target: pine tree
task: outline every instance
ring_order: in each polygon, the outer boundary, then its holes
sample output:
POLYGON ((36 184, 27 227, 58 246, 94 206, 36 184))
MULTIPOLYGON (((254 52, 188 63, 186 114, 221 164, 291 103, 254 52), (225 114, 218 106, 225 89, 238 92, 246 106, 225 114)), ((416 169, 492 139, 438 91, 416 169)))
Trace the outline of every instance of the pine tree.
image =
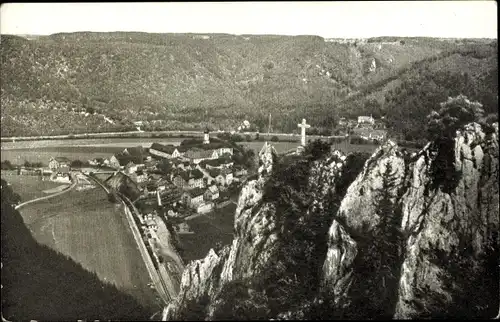
POLYGON ((368 246, 365 256, 365 260, 372 269, 371 278, 369 278, 367 287, 372 289, 369 293, 373 294, 374 298, 373 309, 374 318, 379 317, 391 317, 397 295, 397 284, 400 266, 401 248, 402 240, 399 227, 401 222, 401 216, 396 203, 398 198, 393 194, 397 191, 395 173, 390 162, 387 162, 385 171, 382 175, 382 186, 378 191, 380 198, 375 204, 376 214, 380 219, 379 223, 374 229, 372 233, 372 241, 368 246))

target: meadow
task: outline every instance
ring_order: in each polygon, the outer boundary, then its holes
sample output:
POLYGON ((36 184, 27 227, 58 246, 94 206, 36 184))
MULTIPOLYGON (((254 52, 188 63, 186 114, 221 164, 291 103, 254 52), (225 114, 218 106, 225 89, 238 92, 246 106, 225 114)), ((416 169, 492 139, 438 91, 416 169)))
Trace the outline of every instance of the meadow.
POLYGON ((40 180, 38 176, 18 175, 16 171, 1 170, 1 177, 9 183, 14 191, 20 195, 22 202, 42 197, 49 195, 43 191, 56 188, 62 185, 58 183, 50 181, 44 181, 40 180))
POLYGON ((234 213, 237 205, 231 204, 223 208, 218 209, 212 213, 200 216, 187 221, 187 222, 194 234, 184 234, 178 235, 183 248, 183 259, 186 263, 193 260, 204 258, 210 249, 215 247, 219 242, 222 246, 231 244, 233 237, 234 213))
POLYGON ((125 217, 120 207, 109 202, 104 192, 98 188, 89 190, 79 191, 74 190, 49 200, 38 202, 19 209, 25 223, 31 231, 34 238, 39 242, 71 258, 82 265, 86 270, 95 272, 101 280, 115 284, 118 288, 133 296, 146 307, 158 309, 154 291, 147 286, 150 280, 147 270, 140 254, 125 217))

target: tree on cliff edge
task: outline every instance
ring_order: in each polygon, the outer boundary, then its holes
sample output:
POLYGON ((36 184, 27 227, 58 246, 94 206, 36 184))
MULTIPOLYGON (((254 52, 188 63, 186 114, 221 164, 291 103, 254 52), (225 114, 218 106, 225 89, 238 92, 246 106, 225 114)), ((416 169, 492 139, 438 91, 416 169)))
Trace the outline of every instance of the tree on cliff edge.
POLYGON ((427 129, 428 138, 433 142, 432 148, 437 152, 436 160, 432 163, 431 174, 433 181, 433 189, 441 188, 442 192, 449 193, 454 190, 461 177, 461 173, 455 169, 454 162, 454 140, 457 131, 467 124, 473 122, 481 122, 484 114, 481 103, 470 101, 465 95, 459 95, 455 97, 450 97, 447 101, 440 103, 440 109, 437 111, 432 111, 427 117, 428 120, 427 129))

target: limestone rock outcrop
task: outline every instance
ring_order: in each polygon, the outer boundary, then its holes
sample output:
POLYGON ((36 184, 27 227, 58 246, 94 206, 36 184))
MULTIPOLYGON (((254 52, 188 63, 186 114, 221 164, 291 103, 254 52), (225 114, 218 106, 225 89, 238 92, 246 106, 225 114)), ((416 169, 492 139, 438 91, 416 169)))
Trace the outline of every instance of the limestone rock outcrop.
MULTIPOLYGON (((471 274, 480 272, 479 258, 487 253, 488 240, 499 233, 499 200, 498 125, 494 124, 488 133, 479 124, 473 123, 462 128, 450 142, 448 158, 451 169, 440 169, 441 146, 429 142, 419 153, 407 154, 390 141, 382 145, 366 161, 355 177, 344 182, 349 168, 349 155, 334 151, 308 165, 308 179, 305 185, 304 209, 290 217, 280 205, 267 197, 265 188, 276 167, 272 145, 266 144, 260 154, 259 178, 247 182, 241 192, 235 214, 235 234, 233 242, 217 254, 212 250, 205 259, 189 264, 184 273, 180 295, 168 308, 165 318, 176 319, 185 308, 187 302, 206 297, 206 319, 213 319, 213 309, 223 287, 232 281, 249 280, 269 270, 272 260, 291 240, 284 232, 283 220, 293 220, 295 225, 318 224, 310 218, 323 220, 329 224, 324 231, 324 243, 323 254, 315 254, 324 259, 311 269, 320 272, 320 291, 333 297, 324 312, 354 312, 368 315, 355 307, 360 303, 353 300, 353 288, 363 291, 364 279, 374 278, 369 272, 360 278, 359 272, 365 258, 371 258, 365 248, 375 241, 372 232, 379 232, 387 223, 382 200, 391 206, 390 213, 398 219, 392 230, 397 233, 397 261, 389 264, 396 267, 389 311, 392 317, 403 319, 434 316, 436 310, 449 313, 461 289, 452 281, 468 267, 471 274), (452 183, 440 181, 439 171, 452 171, 456 180, 452 183), (458 259, 464 265, 460 273, 449 263, 458 259), (388 176, 391 184, 387 185, 388 176)), ((310 314, 328 300, 319 296, 307 299, 293 307, 282 307, 281 313, 268 317, 282 319, 308 319, 310 314)), ((480 297, 479 291, 471 288, 467 296, 480 297)), ((491 304, 499 299, 483 300, 491 304)), ((461 314, 477 314, 466 310, 461 314)), ((311 230, 322 230, 314 225, 311 230)))

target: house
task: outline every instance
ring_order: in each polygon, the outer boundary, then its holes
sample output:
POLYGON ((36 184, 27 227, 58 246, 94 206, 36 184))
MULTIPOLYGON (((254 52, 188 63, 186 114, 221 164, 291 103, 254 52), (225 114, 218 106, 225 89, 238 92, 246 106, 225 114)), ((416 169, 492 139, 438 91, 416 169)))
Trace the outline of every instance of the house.
POLYGON ((170 159, 180 157, 184 154, 180 152, 178 148, 173 145, 164 145, 157 143, 153 143, 149 149, 149 153, 157 157, 170 159))
POLYGON ((128 148, 121 152, 112 156, 109 161, 109 166, 110 166, 116 169, 120 169, 125 168, 131 163, 137 165, 137 168, 133 168, 136 172, 139 167, 144 168, 144 156, 141 151, 133 148, 128 148))
POLYGON ((184 154, 184 158, 191 162, 195 164, 197 164, 204 160, 211 159, 215 159, 219 157, 218 153, 214 150, 193 149, 190 150, 189 150, 184 154))
POLYGON ((109 160, 109 166, 116 169, 120 169, 120 162, 117 156, 115 155, 113 155, 109 160))
POLYGON ((142 183, 147 181, 148 180, 147 173, 142 170, 137 170, 137 172, 135 174, 136 178, 136 182, 138 183, 142 183))
POLYGON ((152 229, 150 230, 156 231, 158 230, 158 226, 156 222, 153 218, 149 218, 146 220, 146 224, 147 228, 152 229))
POLYGON ((174 204, 181 199, 182 193, 183 195, 183 190, 171 184, 167 185, 166 185, 164 189, 160 189, 160 186, 157 191, 159 192, 162 205, 169 206, 173 205, 174 204))
POLYGON ((174 174, 173 181, 174 185, 182 189, 186 189, 188 186, 189 175, 188 173, 183 171, 179 171, 175 176, 174 174))
POLYGON ((226 186, 227 186, 231 184, 233 180, 233 176, 232 172, 228 169, 223 169, 215 176, 215 180, 219 185, 226 186))
POLYGON ((374 118, 371 116, 358 116, 358 124, 364 124, 362 123, 369 124, 373 125, 375 122, 374 118))
POLYGON ((205 186, 207 186, 211 184, 214 180, 214 178, 209 174, 209 170, 205 169, 200 165, 201 163, 197 165, 193 168, 198 170, 203 174, 204 178, 205 186))
POLYGON ((199 204, 195 207, 195 211, 200 214, 210 212, 214 207, 214 203, 212 202, 204 202, 200 204, 199 204))
POLYGON ((175 229, 177 233, 182 234, 191 234, 193 233, 190 229, 189 225, 185 222, 181 222, 181 223, 175 226, 175 229))
POLYGON ((170 208, 167 212, 167 217, 170 218, 175 218, 179 217, 179 213, 174 211, 171 209, 170 208))
POLYGON ((226 154, 233 155, 234 151, 232 147, 224 146, 218 147, 220 148, 215 149, 215 153, 217 154, 217 157, 221 157, 226 154))
POLYGON ((219 191, 216 185, 212 185, 205 191, 204 198, 207 201, 211 201, 216 200, 219 196, 219 191))
POLYGON ((366 140, 375 140, 382 141, 386 139, 387 135, 387 131, 380 129, 360 128, 356 128, 352 130, 353 134, 358 136, 366 140))
POLYGON ((129 161, 125 167, 125 169, 126 173, 130 174, 135 173, 138 171, 138 167, 134 162, 130 161, 129 161))
POLYGON ((182 202, 189 207, 194 208, 195 208, 202 203, 203 203, 204 191, 205 193, 204 189, 200 188, 196 187, 198 188, 191 189, 184 192, 181 197, 182 202))
POLYGON ((68 177, 69 179, 70 174, 70 170, 69 166, 64 166, 60 167, 56 170, 55 171, 58 177, 68 177))
POLYGON ((68 158, 64 157, 54 157, 56 158, 51 158, 48 165, 50 169, 54 171, 55 170, 59 168, 64 166, 68 166, 69 167, 71 162, 68 158))
POLYGON ((202 188, 204 187, 204 179, 203 181, 204 176, 202 172, 200 171, 201 170, 195 169, 191 171, 190 170, 189 175, 188 184, 189 188, 193 188, 197 187, 202 188))

